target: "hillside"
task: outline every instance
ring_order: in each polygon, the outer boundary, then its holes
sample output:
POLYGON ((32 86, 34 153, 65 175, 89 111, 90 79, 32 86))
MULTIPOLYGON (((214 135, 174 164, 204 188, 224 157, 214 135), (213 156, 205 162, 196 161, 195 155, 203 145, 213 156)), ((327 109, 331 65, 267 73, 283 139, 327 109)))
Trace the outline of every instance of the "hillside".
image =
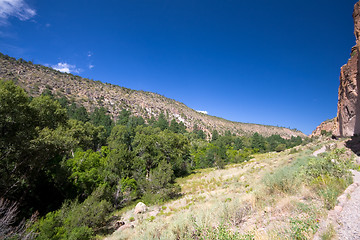
MULTIPOLYGON (((336 220, 341 211, 341 207, 347 204, 356 185, 349 187, 344 194, 340 194, 352 183, 352 175, 348 170, 353 166, 352 161, 355 157, 352 151, 345 147, 347 139, 340 141, 328 139, 320 140, 279 153, 269 153, 256 155, 249 161, 240 164, 230 165, 223 169, 203 169, 188 177, 176 179, 182 190, 182 197, 164 204, 150 206, 144 213, 138 213, 134 211, 135 204, 132 208, 123 209, 116 214, 123 225, 112 234, 104 238, 104 240, 134 239, 238 239, 244 240, 261 239, 335 239, 336 233, 340 227, 336 220)), ((356 239, 353 232, 352 237, 338 239, 356 239)))
POLYGON ((124 108, 131 111, 135 115, 148 119, 152 116, 157 116, 163 111, 169 121, 174 118, 179 122, 182 121, 188 129, 192 130, 195 124, 209 135, 216 129, 219 133, 223 133, 228 130, 238 135, 250 135, 257 132, 265 136, 276 134, 286 138, 293 136, 299 136, 303 137, 307 136, 300 131, 279 127, 229 121, 221 118, 200 113, 188 107, 184 104, 152 92, 138 91, 98 81, 91 80, 70 74, 60 72, 51 68, 14 58, 1 54, 0 57, 0 79, 12 80, 18 85, 25 89, 32 96, 38 96, 47 88, 55 95, 60 97, 64 96, 68 99, 81 104, 90 112, 97 107, 105 107, 115 120, 120 112, 124 108))

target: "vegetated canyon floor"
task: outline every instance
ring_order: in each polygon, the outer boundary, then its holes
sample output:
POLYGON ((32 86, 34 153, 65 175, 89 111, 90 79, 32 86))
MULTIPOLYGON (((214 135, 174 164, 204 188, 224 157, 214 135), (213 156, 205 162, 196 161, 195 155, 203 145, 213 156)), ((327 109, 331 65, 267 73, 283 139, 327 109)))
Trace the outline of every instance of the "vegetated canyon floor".
MULTIPOLYGON (((312 239, 328 216, 329 211, 337 204, 336 199, 342 192, 335 193, 331 189, 331 178, 325 176, 315 178, 309 181, 305 169, 310 169, 311 164, 326 161, 332 154, 337 153, 339 165, 354 168, 358 168, 355 163, 356 155, 349 149, 345 147, 347 139, 338 140, 326 139, 320 139, 306 145, 297 147, 278 153, 257 154, 249 161, 239 164, 229 165, 224 169, 204 169, 183 178, 177 179, 177 183, 181 186, 182 196, 177 199, 158 205, 150 206, 144 214, 135 214, 133 210, 134 205, 124 208, 116 213, 125 224, 111 235, 104 238, 108 240, 123 239, 312 239), (319 156, 314 156, 313 152, 323 148, 319 156)), ((320 235, 323 239, 327 236, 336 237, 336 232, 340 226, 324 226, 320 235)), ((344 184, 344 189, 353 182, 350 181, 344 184)), ((328 163, 335 162, 332 158, 328 163)))

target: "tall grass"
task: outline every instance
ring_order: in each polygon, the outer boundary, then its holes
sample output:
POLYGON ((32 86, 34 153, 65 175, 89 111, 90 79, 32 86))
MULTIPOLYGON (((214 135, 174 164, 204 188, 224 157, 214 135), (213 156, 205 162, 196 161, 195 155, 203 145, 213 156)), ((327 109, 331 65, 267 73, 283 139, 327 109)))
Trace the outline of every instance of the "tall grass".
POLYGON ((345 190, 345 189, 352 181, 351 173, 348 171, 352 167, 350 159, 346 159, 345 150, 343 149, 336 149, 331 152, 323 154, 321 157, 316 157, 310 156, 298 158, 292 163, 278 169, 272 173, 266 174, 263 179, 263 183, 268 194, 280 193, 293 194, 298 190, 300 185, 304 184, 310 187, 322 198, 327 209, 331 209, 335 206, 338 195, 345 190))

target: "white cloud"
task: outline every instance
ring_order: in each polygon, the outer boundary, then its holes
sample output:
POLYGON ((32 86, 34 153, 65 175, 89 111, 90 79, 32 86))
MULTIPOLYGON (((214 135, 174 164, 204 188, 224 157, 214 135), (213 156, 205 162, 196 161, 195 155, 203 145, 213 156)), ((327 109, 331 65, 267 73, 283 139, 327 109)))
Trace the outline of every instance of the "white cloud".
POLYGON ((21 21, 25 21, 30 19, 36 15, 36 11, 34 9, 30 8, 28 4, 23 0, 0 0, 0 23, 5 24, 7 23, 7 19, 10 17, 15 17, 21 20, 21 21))
POLYGON ((87 55, 89 58, 93 55, 93 53, 89 51, 87 55))
POLYGON ((70 73, 79 73, 80 71, 80 69, 77 69, 75 65, 71 65, 67 63, 63 63, 59 62, 61 63, 57 63, 57 65, 50 66, 52 67, 52 68, 61 72, 70 73))
POLYGON ((89 67, 88 65, 89 69, 93 69, 94 67, 94 65, 90 64, 89 63, 89 67))
POLYGON ((197 112, 205 114, 209 114, 208 113, 207 111, 197 110, 196 109, 197 112))

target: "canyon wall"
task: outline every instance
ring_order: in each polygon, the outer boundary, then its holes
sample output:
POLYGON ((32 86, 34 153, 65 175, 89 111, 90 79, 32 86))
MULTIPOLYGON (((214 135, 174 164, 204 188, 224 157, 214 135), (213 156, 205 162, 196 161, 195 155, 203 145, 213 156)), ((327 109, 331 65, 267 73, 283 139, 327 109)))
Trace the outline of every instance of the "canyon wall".
POLYGON ((354 32, 356 39, 356 45, 352 49, 351 56, 346 65, 341 68, 340 79, 339 93, 338 100, 338 112, 337 117, 339 128, 339 135, 343 137, 347 137, 352 136, 355 134, 360 134, 360 108, 359 89, 360 77, 359 73, 360 65, 359 57, 360 35, 360 2, 355 4, 353 15, 354 21, 354 32))

